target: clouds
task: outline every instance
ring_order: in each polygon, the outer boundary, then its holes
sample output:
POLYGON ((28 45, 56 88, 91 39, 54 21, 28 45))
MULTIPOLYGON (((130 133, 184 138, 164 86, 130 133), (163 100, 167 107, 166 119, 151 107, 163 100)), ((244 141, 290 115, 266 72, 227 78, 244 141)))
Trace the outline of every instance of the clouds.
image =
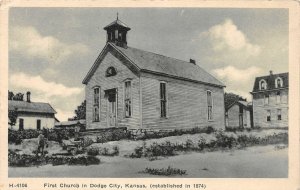
POLYGON ((10 75, 9 80, 9 86, 12 91, 16 93, 17 92, 25 93, 27 91, 32 91, 32 102, 47 102, 51 104, 57 112, 57 117, 61 120, 66 120, 74 115, 73 110, 79 105, 82 100, 84 95, 84 91, 82 88, 74 87, 69 87, 61 83, 49 82, 45 80, 39 75, 32 76, 21 72, 17 72, 19 73, 14 73, 10 75))
POLYGON ((254 77, 262 73, 262 69, 252 66, 246 69, 239 69, 232 66, 228 66, 224 68, 214 69, 213 72, 215 74, 221 79, 233 82, 249 81, 250 80, 254 77))
POLYGON ((256 44, 253 40, 248 37, 247 33, 248 31, 241 28, 229 18, 227 18, 222 21, 210 27, 206 30, 201 32, 197 42, 206 48, 198 53, 203 55, 202 62, 209 63, 208 67, 212 74, 214 75, 226 85, 226 91, 236 93, 251 100, 250 92, 255 78, 256 77, 264 74, 261 62, 260 60, 263 56, 262 52, 264 47, 260 44, 256 44))
POLYGON ((11 28, 10 35, 10 51, 14 51, 24 56, 35 58, 39 58, 44 59, 53 64, 59 64, 67 60, 70 56, 78 54, 84 54, 88 52, 88 47, 82 44, 78 43, 71 44, 65 43, 56 38, 52 36, 42 36, 34 27, 28 26, 15 26, 11 28))
POLYGON ((261 51, 261 50, 260 46, 250 43, 249 40, 245 34, 240 30, 238 28, 233 22, 231 19, 226 19, 223 23, 213 26, 206 32, 202 33, 202 35, 208 36, 215 51, 222 51, 226 50, 231 51, 244 51, 244 55, 249 56, 258 56, 261 51))
POLYGON ((215 76, 221 80, 227 85, 226 90, 226 91, 235 93, 240 95, 248 99, 248 100, 251 99, 249 92, 253 86, 255 77, 259 76, 263 74, 263 70, 261 68, 253 66, 250 67, 245 69, 239 69, 235 67, 231 66, 227 66, 225 67, 212 70, 212 72, 215 76))
POLYGON ((82 89, 73 87, 68 87, 62 84, 53 82, 49 82, 45 81, 42 77, 38 75, 36 76, 32 76, 19 72, 21 73, 16 73, 11 75, 9 81, 11 85, 20 88, 24 88, 30 90, 32 90, 43 93, 48 97, 54 96, 65 97, 69 97, 73 95, 76 95, 80 93, 82 89))

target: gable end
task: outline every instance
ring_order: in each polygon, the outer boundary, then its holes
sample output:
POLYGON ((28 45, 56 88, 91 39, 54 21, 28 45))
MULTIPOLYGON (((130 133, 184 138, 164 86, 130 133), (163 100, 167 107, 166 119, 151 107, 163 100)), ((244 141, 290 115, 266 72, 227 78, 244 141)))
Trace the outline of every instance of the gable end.
POLYGON ((135 64, 127 57, 114 47, 109 44, 111 43, 107 43, 95 61, 93 65, 85 77, 82 82, 83 84, 87 84, 92 76, 95 72, 104 58, 108 52, 111 52, 114 56, 120 60, 122 60, 122 63, 126 65, 133 73, 138 74, 139 74, 140 68, 135 64))

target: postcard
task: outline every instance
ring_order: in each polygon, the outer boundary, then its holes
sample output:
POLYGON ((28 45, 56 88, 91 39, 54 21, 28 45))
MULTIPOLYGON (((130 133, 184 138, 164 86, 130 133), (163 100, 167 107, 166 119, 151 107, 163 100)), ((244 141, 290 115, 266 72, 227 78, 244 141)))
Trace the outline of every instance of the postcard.
POLYGON ((2 1, 1 8, 1 128, 0 189, 53 189, 133 190, 150 189, 188 189, 192 190, 209 189, 299 189, 299 4, 294 1, 275 2, 271 1, 180 1, 2 1))

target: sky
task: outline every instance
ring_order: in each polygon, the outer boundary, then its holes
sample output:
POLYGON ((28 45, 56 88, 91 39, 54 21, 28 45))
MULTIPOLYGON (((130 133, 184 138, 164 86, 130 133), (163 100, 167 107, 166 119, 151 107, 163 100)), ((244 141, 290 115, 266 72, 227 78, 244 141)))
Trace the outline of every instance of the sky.
POLYGON ((288 9, 280 9, 193 8, 21 8, 10 8, 9 15, 9 91, 26 93, 31 90, 31 101, 36 102, 49 102, 57 112, 56 116, 59 120, 63 121, 70 117, 74 116, 74 111, 85 98, 84 86, 82 81, 106 43, 106 34, 103 28, 115 20, 118 12, 120 20, 128 25, 131 29, 128 34, 127 41, 129 46, 183 60, 195 59, 198 65, 217 78, 226 85, 225 91, 236 93, 251 101, 250 91, 252 91, 254 80, 256 76, 268 75, 271 69, 274 73, 288 72, 288 9))

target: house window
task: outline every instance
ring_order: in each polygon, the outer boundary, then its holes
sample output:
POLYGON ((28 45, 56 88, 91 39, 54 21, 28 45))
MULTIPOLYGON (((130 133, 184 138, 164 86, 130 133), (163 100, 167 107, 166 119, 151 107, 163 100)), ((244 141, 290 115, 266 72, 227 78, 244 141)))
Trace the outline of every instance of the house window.
POLYGON ((106 77, 108 77, 116 75, 117 73, 116 69, 113 67, 109 67, 106 71, 106 77))
POLYGON ((125 84, 125 89, 124 93, 125 93, 124 97, 125 111, 125 117, 131 117, 132 115, 132 108, 131 93, 131 81, 126 81, 125 84))
POLYGON ((260 90, 264 90, 267 89, 267 84, 265 80, 261 80, 259 84, 260 84, 260 90))
POLYGON ((269 110, 267 110, 267 121, 271 121, 271 111, 269 110))
POLYGON ((19 121, 19 130, 24 130, 24 119, 20 118, 19 121))
POLYGON ((267 93, 264 98, 264 104, 267 105, 269 104, 269 95, 267 93))
POLYGON ((93 120, 94 122, 98 122, 100 118, 99 116, 100 100, 100 89, 99 87, 95 87, 94 90, 94 95, 93 110, 93 120))
POLYGON ((118 39, 118 30, 115 30, 115 39, 118 39))
POLYGON ((160 96, 161 112, 161 117, 167 117, 167 104, 166 89, 166 83, 162 82, 160 84, 160 96))
POLYGON ((282 93, 278 92, 276 94, 276 103, 279 104, 281 103, 281 94, 282 93))
POLYGON ((279 88, 283 87, 283 82, 281 78, 279 76, 275 81, 275 87, 278 88, 279 88))
POLYGON ((211 91, 207 91, 207 104, 208 108, 207 106, 208 112, 207 110, 208 115, 206 116, 208 116, 208 120, 212 120, 213 107, 212 98, 212 92, 211 91))
POLYGON ((37 121, 37 130, 41 130, 41 120, 39 118, 37 121))
POLYGON ((277 109, 277 120, 281 120, 282 119, 281 116, 281 109, 277 109))

